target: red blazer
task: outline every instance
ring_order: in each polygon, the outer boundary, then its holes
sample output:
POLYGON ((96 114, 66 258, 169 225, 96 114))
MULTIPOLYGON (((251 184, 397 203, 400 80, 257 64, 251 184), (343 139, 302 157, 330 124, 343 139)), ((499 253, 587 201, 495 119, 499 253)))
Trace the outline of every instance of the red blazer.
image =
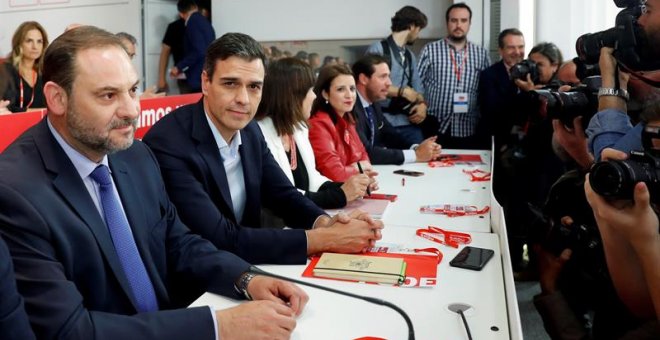
POLYGON ((358 161, 369 161, 368 155, 366 150, 360 139, 355 127, 355 124, 347 120, 350 114, 348 112, 343 118, 337 117, 337 121, 335 124, 327 112, 317 111, 309 120, 310 125, 309 134, 309 138, 313 148, 316 161, 317 170, 323 175, 336 182, 343 182, 360 171, 352 164, 358 161))

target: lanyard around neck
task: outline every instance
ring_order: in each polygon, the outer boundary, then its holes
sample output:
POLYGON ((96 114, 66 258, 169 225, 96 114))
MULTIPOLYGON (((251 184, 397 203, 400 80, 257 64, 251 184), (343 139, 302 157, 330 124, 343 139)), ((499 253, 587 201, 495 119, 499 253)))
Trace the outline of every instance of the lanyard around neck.
POLYGON ((453 70, 456 76, 458 83, 460 83, 462 74, 465 69, 468 57, 468 48, 467 43, 465 47, 461 52, 462 58, 460 67, 457 65, 454 54, 455 54, 455 49, 452 51, 451 47, 448 46, 453 67, 453 70))
POLYGON ((35 95, 37 73, 33 68, 32 73, 32 92, 30 102, 26 105, 28 106, 24 106, 24 84, 25 80, 23 78, 20 74, 20 70, 19 72, 20 82, 19 80, 20 103, 20 107, 23 108, 28 109, 33 103, 35 95))

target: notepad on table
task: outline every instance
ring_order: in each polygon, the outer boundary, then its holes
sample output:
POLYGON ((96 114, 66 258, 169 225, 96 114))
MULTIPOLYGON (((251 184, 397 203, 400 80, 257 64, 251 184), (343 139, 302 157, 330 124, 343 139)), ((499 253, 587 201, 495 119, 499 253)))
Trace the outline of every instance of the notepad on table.
POLYGON ((360 255, 328 253, 323 253, 313 271, 314 276, 328 278, 380 283, 391 284, 401 284, 405 281, 406 263, 402 258, 390 258, 360 255))

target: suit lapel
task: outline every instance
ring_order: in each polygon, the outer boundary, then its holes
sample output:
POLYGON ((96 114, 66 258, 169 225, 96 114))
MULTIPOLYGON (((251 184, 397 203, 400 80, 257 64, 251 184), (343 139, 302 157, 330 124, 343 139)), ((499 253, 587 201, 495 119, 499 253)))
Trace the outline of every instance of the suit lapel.
POLYGON ((239 222, 233 212, 233 205, 227 181, 227 177, 217 144, 212 133, 204 112, 201 99, 191 115, 191 136, 196 141, 197 150, 203 158, 211 172, 212 178, 217 185, 223 200, 221 203, 225 205, 225 211, 230 213, 233 220, 239 222))
POLYGON ((260 198, 254 197, 254 193, 260 194, 261 177, 260 179, 262 164, 255 164, 257 157, 262 158, 262 153, 260 149, 259 140, 246 131, 250 125, 246 128, 240 131, 241 135, 242 143, 239 149, 244 178, 244 182, 246 193, 246 203, 243 217, 241 222, 251 225, 260 224, 261 208, 261 204, 255 204, 255 202, 260 202, 260 198))
POLYGON ((73 164, 52 135, 46 123, 45 117, 35 135, 35 143, 41 155, 45 168, 54 173, 53 185, 63 198, 90 229, 115 276, 128 297, 135 306, 127 280, 117 255, 110 235, 105 223, 93 202, 83 182, 73 164))

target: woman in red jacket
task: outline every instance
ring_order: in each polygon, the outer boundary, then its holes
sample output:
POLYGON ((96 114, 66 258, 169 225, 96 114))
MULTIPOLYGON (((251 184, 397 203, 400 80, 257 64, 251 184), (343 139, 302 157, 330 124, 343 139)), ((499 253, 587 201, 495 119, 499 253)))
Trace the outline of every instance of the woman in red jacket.
POLYGON ((310 125, 309 137, 314 151, 317 169, 320 173, 334 181, 343 181, 360 172, 360 166, 371 178, 377 174, 373 171, 366 151, 355 129, 355 120, 351 112, 356 101, 356 86, 351 70, 343 65, 330 65, 322 69, 314 87, 314 91, 317 97, 312 105, 312 115, 309 121, 310 125))

